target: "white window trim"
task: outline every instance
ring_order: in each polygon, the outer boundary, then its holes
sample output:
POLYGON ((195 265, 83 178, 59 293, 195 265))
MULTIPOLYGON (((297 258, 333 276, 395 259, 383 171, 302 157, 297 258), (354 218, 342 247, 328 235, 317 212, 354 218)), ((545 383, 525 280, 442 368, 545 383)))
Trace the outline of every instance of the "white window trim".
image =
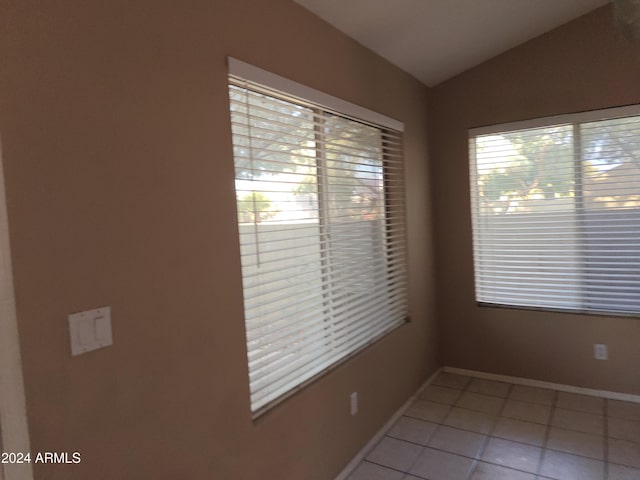
POLYGON ((296 97, 302 101, 312 102, 343 114, 400 132, 404 132, 404 124, 397 120, 328 94, 241 61, 232 57, 228 57, 228 67, 231 74, 270 88, 281 91, 296 97))
POLYGON ((636 116, 640 115, 640 104, 596 110, 551 116, 487 126, 473 128, 468 130, 468 135, 470 139, 476 136, 522 130, 559 125, 612 119, 629 116, 636 116))

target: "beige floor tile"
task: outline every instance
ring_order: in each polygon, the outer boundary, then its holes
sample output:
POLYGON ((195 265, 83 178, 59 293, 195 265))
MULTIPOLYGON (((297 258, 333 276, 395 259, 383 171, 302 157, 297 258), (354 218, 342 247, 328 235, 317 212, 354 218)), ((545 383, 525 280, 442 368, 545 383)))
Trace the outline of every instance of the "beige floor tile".
POLYGON ((418 444, 426 445, 436 429, 438 425, 433 423, 409 417, 402 416, 389 431, 387 435, 396 438, 418 444))
POLYGON ((608 420, 608 436, 612 438, 620 439, 640 443, 640 422, 633 420, 609 417, 608 420))
POLYGON ((475 457, 479 452, 485 442, 486 436, 481 434, 476 433, 449 427, 441 425, 431 439, 428 445, 433 448, 453 453, 470 457, 475 457))
POLYGON ((525 402, 509 399, 506 403, 501 415, 505 417, 541 424, 547 424, 549 420, 551 411, 551 407, 547 405, 525 402))
POLYGON ((609 474, 606 480, 640 480, 640 469, 631 468, 614 464, 609 464, 608 468, 609 474))
POLYGON ((604 480, 605 474, 605 466, 603 462, 578 456, 557 452, 547 450, 544 453, 540 474, 544 476, 557 480, 604 480))
POLYGON ((443 373, 421 395, 352 473, 347 480, 636 480, 640 480, 640 404, 517 385, 443 373), (605 468, 605 451, 610 464, 605 468))
POLYGON ((429 385, 422 393, 419 398, 434 402, 449 405, 453 405, 459 397, 462 392, 458 389, 450 388, 437 385, 429 385))
POLYGON ((608 439, 609 457, 609 462, 636 468, 640 468, 640 443, 630 442, 622 440, 612 439, 608 439))
POLYGON ((451 409, 450 406, 427 401, 425 400, 415 400, 405 413, 405 416, 413 417, 419 419, 436 423, 441 423, 451 409))
POLYGON ((443 423, 448 426, 454 427, 479 433, 485 434, 489 434, 495 418, 480 412, 475 412, 470 410, 454 407, 443 423))
POLYGON ((604 460, 604 437, 585 433, 561 429, 552 426, 546 447, 551 449, 583 456, 599 460, 604 460))
POLYGON ((471 380, 471 377, 443 372, 433 381, 433 385, 443 386, 458 389, 464 389, 468 385, 471 380))
POLYGON ((457 407, 465 408, 471 410, 477 411, 494 416, 498 414, 504 402, 502 398, 471 392, 464 392, 456 404, 457 407))
POLYGON ((472 392, 478 393, 505 398, 509 391, 511 385, 506 383, 489 380, 484 379, 474 378, 469 386, 468 390, 472 392))
POLYGON ((600 435, 604 435, 604 417, 602 416, 590 414, 573 410, 569 410, 557 408, 554 412, 551 424, 554 426, 565 429, 600 435))
POLYGON ((626 402, 614 400, 608 400, 608 415, 612 417, 629 419, 637 421, 640 421, 640 404, 636 403, 626 402))
POLYGON ((384 437, 372 451, 367 455, 366 460, 385 466, 393 468, 398 470, 407 471, 419 456, 423 447, 389 437, 384 437))
POLYGON ((466 479, 469 474, 474 463, 474 460, 464 457, 427 448, 422 453, 411 469, 410 473, 431 480, 457 480, 466 479))
POLYGON ((361 462, 358 466, 348 478, 348 480, 404 480, 404 473, 367 462, 361 462))
POLYGON ((500 417, 497 422, 492 433, 492 436, 538 446, 543 446, 547 427, 539 424, 503 417, 500 417))
POLYGON ((510 441, 497 438, 492 438, 487 445, 481 459, 487 462, 524 471, 531 473, 536 473, 540 461, 542 450, 541 448, 510 441))
POLYGON ((529 402, 532 403, 540 403, 546 405, 551 405, 554 403, 556 392, 553 390, 539 388, 520 385, 515 385, 512 390, 509 397, 511 399, 529 402))
POLYGON ((522 472, 499 466, 480 462, 470 480, 534 480, 535 476, 531 474, 522 472))
POLYGON ((604 400, 601 398, 564 392, 559 392, 556 406, 559 408, 578 411, 598 415, 602 415, 603 413, 604 400))

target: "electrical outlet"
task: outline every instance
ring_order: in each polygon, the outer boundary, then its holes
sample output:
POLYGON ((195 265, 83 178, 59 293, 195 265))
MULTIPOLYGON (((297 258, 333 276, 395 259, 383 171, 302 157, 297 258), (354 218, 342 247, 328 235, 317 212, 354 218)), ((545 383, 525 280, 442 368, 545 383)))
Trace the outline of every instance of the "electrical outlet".
POLYGON ((607 360, 608 358, 607 344, 594 344, 594 358, 597 360, 607 360))
POLYGON ((352 416, 357 414, 358 412, 358 394, 357 392, 353 392, 350 396, 350 413, 352 416))

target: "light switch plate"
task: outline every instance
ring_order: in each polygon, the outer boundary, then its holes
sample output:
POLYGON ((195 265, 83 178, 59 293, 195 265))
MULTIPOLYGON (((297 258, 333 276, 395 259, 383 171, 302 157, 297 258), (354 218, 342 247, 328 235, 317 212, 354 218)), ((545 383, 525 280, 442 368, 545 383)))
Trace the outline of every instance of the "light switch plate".
POLYGON ((71 352, 73 356, 79 355, 96 349, 111 345, 113 342, 112 337, 110 307, 106 306, 97 309, 74 313, 68 316, 71 342, 71 352))

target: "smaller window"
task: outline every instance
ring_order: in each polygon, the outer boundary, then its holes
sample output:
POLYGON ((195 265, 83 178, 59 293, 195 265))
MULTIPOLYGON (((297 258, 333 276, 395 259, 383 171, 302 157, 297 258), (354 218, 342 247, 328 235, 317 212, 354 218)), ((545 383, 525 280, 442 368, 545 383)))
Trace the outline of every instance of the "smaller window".
POLYGON ((472 130, 470 134, 470 163, 476 293, 478 303, 634 315, 640 314, 640 107, 634 106, 472 130))

